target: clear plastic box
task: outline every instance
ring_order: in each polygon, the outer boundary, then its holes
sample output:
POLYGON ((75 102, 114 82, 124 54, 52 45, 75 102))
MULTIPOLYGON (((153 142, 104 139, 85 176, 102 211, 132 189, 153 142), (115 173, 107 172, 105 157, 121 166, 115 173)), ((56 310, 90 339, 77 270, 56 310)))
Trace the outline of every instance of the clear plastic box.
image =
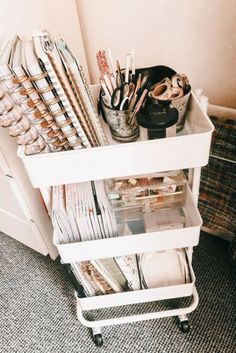
POLYGON ((153 212, 159 209, 169 207, 177 207, 183 204, 185 198, 187 181, 182 171, 173 172, 173 175, 160 177, 158 173, 150 175, 144 175, 140 177, 117 178, 107 181, 107 194, 110 201, 115 210, 123 208, 141 207, 143 212, 153 212))

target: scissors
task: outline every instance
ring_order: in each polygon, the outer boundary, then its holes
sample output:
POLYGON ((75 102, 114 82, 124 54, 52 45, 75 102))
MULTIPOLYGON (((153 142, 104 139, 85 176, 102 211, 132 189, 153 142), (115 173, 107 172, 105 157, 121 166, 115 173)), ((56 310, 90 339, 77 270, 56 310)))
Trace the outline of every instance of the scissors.
POLYGON ((130 89, 129 88, 129 84, 126 82, 122 83, 113 91, 113 92, 111 96, 111 104, 112 108, 118 110, 123 110, 125 107, 127 101, 128 104, 129 98, 129 93, 130 89))

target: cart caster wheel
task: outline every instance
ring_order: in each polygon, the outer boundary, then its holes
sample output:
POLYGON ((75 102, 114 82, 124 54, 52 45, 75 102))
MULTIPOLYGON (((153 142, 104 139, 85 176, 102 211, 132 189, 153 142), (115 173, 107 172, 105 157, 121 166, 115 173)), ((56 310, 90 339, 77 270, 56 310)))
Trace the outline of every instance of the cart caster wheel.
POLYGON ((103 339, 101 334, 97 334, 93 336, 93 338, 94 342, 97 347, 102 347, 103 343, 103 339))
POLYGON ((180 323, 180 328, 181 332, 186 333, 188 333, 190 330, 190 326, 188 321, 183 321, 181 322, 180 323))

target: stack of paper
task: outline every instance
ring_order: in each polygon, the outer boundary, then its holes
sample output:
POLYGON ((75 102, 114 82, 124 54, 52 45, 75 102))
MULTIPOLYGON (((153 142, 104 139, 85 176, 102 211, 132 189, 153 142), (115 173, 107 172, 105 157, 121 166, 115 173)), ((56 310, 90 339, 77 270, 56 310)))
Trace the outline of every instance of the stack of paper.
POLYGON ((63 186, 54 186, 52 192, 52 198, 53 202, 52 207, 52 219, 54 227, 59 243, 65 243, 79 241, 86 241, 112 237, 117 236, 117 227, 113 210, 108 201, 104 189, 104 185, 102 181, 88 182, 63 186))

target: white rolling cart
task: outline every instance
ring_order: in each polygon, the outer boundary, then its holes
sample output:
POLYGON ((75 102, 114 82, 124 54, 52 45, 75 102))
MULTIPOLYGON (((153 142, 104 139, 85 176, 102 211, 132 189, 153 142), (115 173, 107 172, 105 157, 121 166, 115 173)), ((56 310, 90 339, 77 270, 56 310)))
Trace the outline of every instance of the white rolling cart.
MULTIPOLYGON (((201 167, 208 163, 211 138, 214 127, 195 96, 192 92, 186 117, 185 132, 176 137, 147 141, 140 141, 122 144, 116 144, 77 151, 68 151, 56 153, 25 156, 20 147, 18 151, 33 186, 39 188, 44 188, 48 186, 133 175, 138 175, 171 170, 189 169, 189 185, 187 189, 184 210, 186 218, 186 224, 185 228, 169 230, 162 230, 157 232, 140 234, 83 242, 64 244, 58 244, 57 233, 54 233, 54 243, 57 247, 63 263, 68 264, 73 262, 132 254, 180 248, 186 248, 191 276, 191 283, 151 289, 147 289, 90 297, 81 298, 76 294, 78 320, 84 325, 92 329, 95 342, 97 346, 102 346, 101 328, 105 326, 175 316, 179 317, 180 327, 183 332, 187 332, 189 328, 187 314, 193 311, 198 306, 198 296, 195 284, 195 277, 192 265, 192 256, 193 246, 197 246, 202 222, 197 206, 201 167), (182 297, 192 296, 192 301, 189 306, 176 309, 94 321, 87 320, 83 315, 84 311, 107 308, 182 297)), ((98 91, 98 85, 93 87, 95 95, 98 91)))

